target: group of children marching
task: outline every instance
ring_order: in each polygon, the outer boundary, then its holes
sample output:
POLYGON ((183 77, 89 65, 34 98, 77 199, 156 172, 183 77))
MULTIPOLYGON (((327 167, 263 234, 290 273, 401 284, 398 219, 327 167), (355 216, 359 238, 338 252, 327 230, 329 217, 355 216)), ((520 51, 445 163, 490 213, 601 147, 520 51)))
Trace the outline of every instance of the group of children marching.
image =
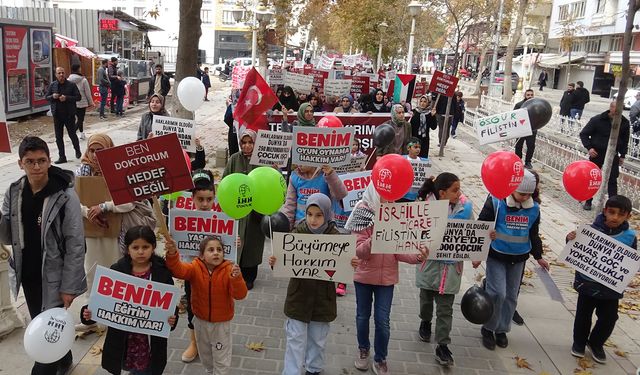
MULTIPOLYGON (((435 309, 435 326, 436 360, 443 365, 453 365, 453 356, 450 350, 454 297, 460 290, 464 261, 428 261, 429 248, 423 247, 414 254, 380 254, 372 252, 372 235, 375 212, 384 201, 370 183, 352 211, 346 213, 340 202, 348 192, 330 165, 319 169, 299 166, 291 173, 286 202, 282 209, 290 221, 292 232, 334 235, 349 232, 357 236, 356 257, 350 261, 355 270, 353 281, 356 300, 356 329, 358 352, 354 365, 359 371, 371 369, 377 374, 391 374, 387 361, 391 311, 395 285, 399 280, 399 261, 416 265, 416 285, 419 289, 419 336, 422 341, 431 342, 435 309), (372 348, 369 329, 373 309, 375 331, 372 348), (334 214, 342 217, 343 225, 337 225, 334 214)), ((199 256, 189 262, 181 261, 175 241, 166 235, 165 259, 155 255, 156 238, 151 228, 142 226, 129 229, 124 237, 125 255, 111 268, 138 277, 173 285, 173 277, 185 280, 189 326, 191 330, 190 361, 198 354, 207 374, 230 374, 232 349, 231 321, 234 315, 234 301, 245 298, 257 275, 256 259, 262 256, 263 233, 250 229, 260 217, 247 217, 239 234, 238 265, 224 258, 224 245, 218 237, 206 237, 200 243, 199 256)), ((491 350, 509 345, 507 337, 515 310, 525 263, 531 253, 544 269, 549 267, 542 257, 542 243, 539 235, 540 213, 537 175, 526 169, 522 182, 513 194, 502 200, 488 196, 478 220, 495 221, 490 252, 486 264, 486 290, 494 305, 493 317, 481 327, 482 345, 491 350)), ((284 303, 286 342, 283 375, 320 374, 325 366, 325 349, 331 322, 337 318, 337 295, 346 294, 346 284, 336 289, 334 282, 306 279, 290 278, 284 303)), ((602 346, 613 330, 617 316, 617 305, 621 296, 577 271, 574 286, 579 294, 571 354, 583 357, 588 346, 595 361, 603 363, 607 360, 602 346), (594 308, 599 318, 591 331, 591 321, 594 308)), ((135 375, 162 374, 167 360, 167 339, 108 328, 101 365, 110 372, 117 374, 124 369, 135 375)), ((405 196, 405 200, 448 200, 449 218, 472 219, 472 203, 462 193, 461 181, 455 174, 445 172, 427 180, 420 189, 405 196)), ((622 196, 613 196, 607 201, 604 211, 591 226, 636 248, 635 234, 627 222, 632 209, 630 200, 622 196)), ((215 195, 213 176, 206 170, 195 170, 193 174, 195 188, 192 192, 195 209, 211 211, 215 195)), ((225 173, 235 172, 248 173, 253 167, 249 165, 256 134, 248 131, 240 135, 240 152, 234 155, 225 173)), ((409 159, 417 159, 420 152, 420 141, 411 139, 406 150, 409 159)), ((91 324, 91 312, 85 307, 82 312, 83 323, 91 324)), ((178 313, 168 320, 175 328, 178 313)), ((352 150, 354 155, 361 152, 356 142, 352 150)), ((272 255, 268 262, 272 267, 276 260, 272 255)), ((576 236, 573 231, 567 237, 569 241, 576 236)))

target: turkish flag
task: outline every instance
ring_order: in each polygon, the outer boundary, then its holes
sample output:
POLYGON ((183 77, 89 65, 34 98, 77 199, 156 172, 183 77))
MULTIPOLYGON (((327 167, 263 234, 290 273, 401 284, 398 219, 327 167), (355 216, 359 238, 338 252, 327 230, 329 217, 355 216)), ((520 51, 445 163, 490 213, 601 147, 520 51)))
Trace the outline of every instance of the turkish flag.
MULTIPOLYGON (((240 123, 244 123, 247 128, 253 128, 255 122, 263 122, 259 121, 264 112, 272 108, 274 104, 278 102, 278 99, 262 76, 258 73, 256 69, 252 68, 246 76, 242 90, 234 111, 232 116, 240 123)), ((263 128, 258 123, 258 128, 263 128)))

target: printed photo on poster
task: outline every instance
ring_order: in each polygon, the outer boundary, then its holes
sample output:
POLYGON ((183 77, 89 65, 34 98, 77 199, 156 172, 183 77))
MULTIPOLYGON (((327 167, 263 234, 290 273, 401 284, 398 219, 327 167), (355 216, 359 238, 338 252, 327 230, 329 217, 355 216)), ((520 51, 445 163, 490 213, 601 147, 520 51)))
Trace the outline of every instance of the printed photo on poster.
POLYGON ((51 54, 51 34, 50 30, 42 29, 31 29, 31 61, 35 64, 46 65, 50 64, 51 54))
POLYGON ((27 75, 26 71, 22 70, 14 70, 7 73, 8 95, 8 104, 9 108, 13 107, 22 106, 28 103, 28 96, 27 75))
POLYGON ((34 87, 33 96, 34 102, 42 100, 45 100, 47 88, 51 82, 51 76, 50 78, 51 68, 49 67, 38 67, 34 69, 34 87))

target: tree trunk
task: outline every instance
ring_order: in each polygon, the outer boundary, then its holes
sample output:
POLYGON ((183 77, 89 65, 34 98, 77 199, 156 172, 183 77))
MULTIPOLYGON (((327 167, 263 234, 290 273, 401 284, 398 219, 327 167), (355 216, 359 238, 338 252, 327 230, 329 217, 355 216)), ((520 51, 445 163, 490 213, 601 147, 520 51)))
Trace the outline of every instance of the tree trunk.
POLYGON ((518 5, 518 10, 515 27, 507 48, 505 58, 504 80, 503 93, 503 99, 510 102, 512 98, 512 90, 513 84, 518 84, 511 81, 512 68, 512 62, 514 51, 519 41, 522 30, 523 18, 529 2, 529 0, 519 0, 518 5))
POLYGON ((177 97, 177 88, 181 80, 186 77, 195 76, 197 67, 198 52, 199 40, 201 36, 201 19, 200 17, 202 4, 202 0, 181 0, 179 7, 179 16, 180 20, 178 46, 176 65, 176 72, 173 90, 174 95, 172 116, 180 118, 190 119, 194 119, 194 113, 185 109, 180 103, 177 97))
POLYGON ((627 86, 630 75, 630 53, 632 41, 632 34, 634 27, 633 23, 635 14, 640 8, 640 3, 636 0, 629 0, 625 30, 623 42, 622 61, 622 74, 616 104, 616 112, 613 118, 611 130, 604 162, 602 169, 602 183, 596 201, 594 213, 596 217, 601 212, 604 204, 604 198, 607 188, 615 155, 617 154, 617 144, 620 127, 625 95, 627 90, 627 86))

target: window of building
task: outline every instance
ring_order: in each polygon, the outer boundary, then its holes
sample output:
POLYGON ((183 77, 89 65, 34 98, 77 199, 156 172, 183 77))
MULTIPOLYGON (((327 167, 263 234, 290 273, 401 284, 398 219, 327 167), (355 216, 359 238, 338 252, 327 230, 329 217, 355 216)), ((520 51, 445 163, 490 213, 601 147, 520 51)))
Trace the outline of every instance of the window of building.
MULTIPOLYGON (((233 16, 233 11, 229 10, 223 10, 223 16, 222 23, 225 24, 230 25, 234 25, 237 23, 236 22, 233 16)), ((244 19, 244 15, 243 13, 243 17, 244 19)))
POLYGON ((622 50, 623 36, 619 35, 615 36, 614 35, 611 39, 610 51, 620 51, 622 50))
POLYGON ((596 9, 596 13, 604 13, 606 5, 606 0, 596 0, 596 5, 597 3, 596 9))
POLYGON ((568 19, 569 17, 569 6, 570 5, 567 4, 559 6, 559 21, 563 21, 568 19))
POLYGON ((207 24, 212 22, 211 19, 211 12, 212 11, 203 9, 202 11, 201 9, 201 22, 207 24))
POLYGON ((143 7, 134 7, 134 17, 140 19, 144 18, 145 16, 145 8, 143 7))
POLYGON ((571 14, 574 19, 583 18, 585 14, 586 2, 585 0, 581 0, 583 1, 576 2, 571 4, 571 14))
POLYGON ((126 11, 126 7, 112 7, 112 10, 115 11, 120 11, 124 12, 126 11))

